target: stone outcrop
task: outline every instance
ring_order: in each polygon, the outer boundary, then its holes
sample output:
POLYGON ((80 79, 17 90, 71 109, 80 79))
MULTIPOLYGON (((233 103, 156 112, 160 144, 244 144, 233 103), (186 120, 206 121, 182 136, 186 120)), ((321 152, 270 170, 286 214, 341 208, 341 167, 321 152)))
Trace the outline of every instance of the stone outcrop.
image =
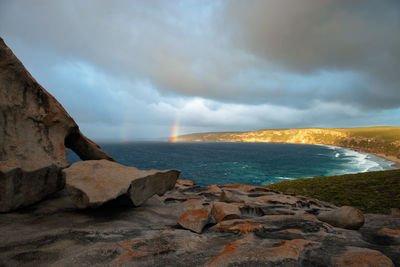
POLYGON ((84 160, 89 159, 105 159, 112 160, 112 158, 97 145, 83 135, 80 131, 78 126, 57 100, 46 91, 30 74, 0 37, 0 212, 10 211, 22 206, 29 205, 42 199, 48 195, 61 189, 64 185, 61 174, 61 169, 67 167, 69 164, 65 157, 67 153, 66 147, 70 148, 84 160))
POLYGON ((149 198, 156 194, 160 196, 169 190, 174 188, 175 184, 180 172, 176 170, 140 170, 134 167, 129 167, 113 162, 106 160, 88 160, 75 163, 62 171, 66 184, 66 189, 76 206, 81 209, 88 208, 96 208, 110 201, 118 199, 129 199, 134 206, 138 206, 142 204, 149 198))
POLYGON ((336 227, 344 228, 346 229, 357 230, 363 225, 365 220, 363 215, 357 208, 346 206, 341 207, 341 208, 321 213, 318 215, 318 219, 322 221, 326 222, 336 227))
POLYGON ((365 224, 358 230, 349 230, 333 226, 318 219, 318 214, 339 209, 331 204, 306 197, 289 196, 260 187, 239 185, 221 186, 200 186, 188 181, 178 181, 173 190, 167 192, 162 196, 154 195, 139 207, 125 207, 105 205, 97 209, 77 210, 65 191, 61 191, 53 198, 34 205, 23 212, 0 214, 0 266, 192 266, 391 266, 400 266, 400 218, 395 216, 371 214, 365 214, 365 224), (203 225, 207 220, 211 208, 216 202, 237 207, 241 217, 217 221, 211 215, 207 224, 203 225), (240 196, 240 202, 221 202, 222 191, 228 191, 236 196, 240 196))
POLYGON ((0 241, 0 266, 192 266, 400 266, 400 218, 395 216, 371 214, 365 214, 365 224, 358 230, 349 230, 333 226, 318 219, 318 214, 339 209, 331 204, 310 198, 289 196, 260 187, 236 185, 226 186, 200 186, 188 181, 178 181, 173 190, 167 192, 162 196, 154 195, 139 207, 125 207, 105 205, 97 209, 89 209, 84 212, 77 210, 65 191, 61 191, 57 196, 32 206, 28 211, 0 215, 0 241), (217 222, 210 213, 211 206, 224 204, 238 207, 240 218, 227 219, 217 222), (239 202, 221 202, 222 191, 227 191, 236 196, 240 196, 239 202))

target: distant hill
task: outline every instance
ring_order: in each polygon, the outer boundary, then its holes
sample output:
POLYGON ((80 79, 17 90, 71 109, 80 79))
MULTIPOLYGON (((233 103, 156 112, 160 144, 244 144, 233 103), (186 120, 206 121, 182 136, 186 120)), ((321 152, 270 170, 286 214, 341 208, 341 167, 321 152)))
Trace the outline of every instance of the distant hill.
POLYGON ((264 142, 287 143, 314 144, 333 145, 362 151, 375 154, 393 161, 400 162, 400 127, 373 127, 351 128, 312 128, 290 129, 269 129, 246 132, 220 132, 196 133, 179 136, 176 141, 183 142, 264 142))

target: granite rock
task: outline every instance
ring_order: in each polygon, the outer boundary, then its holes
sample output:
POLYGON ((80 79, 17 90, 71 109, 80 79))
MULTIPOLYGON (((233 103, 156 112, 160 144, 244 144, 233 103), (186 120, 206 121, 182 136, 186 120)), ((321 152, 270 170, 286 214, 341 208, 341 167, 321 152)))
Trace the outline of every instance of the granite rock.
POLYGON ((330 211, 323 212, 318 215, 318 219, 322 221, 326 222, 334 226, 347 229, 357 230, 363 225, 365 220, 363 214, 357 209, 353 207, 348 206, 344 206, 330 211))
MULTIPOLYGON (((283 194, 249 186, 236 186, 236 188, 220 186, 223 190, 237 190, 245 201, 240 203, 234 202, 224 204, 236 206, 240 212, 240 218, 228 219, 217 222, 211 221, 202 228, 201 234, 193 231, 202 227, 187 229, 178 223, 180 217, 188 211, 211 207, 219 199, 208 192, 209 186, 199 186, 185 182, 185 187, 177 183, 175 188, 161 196, 155 195, 138 207, 103 205, 97 209, 77 210, 65 191, 58 192, 54 197, 17 212, 0 214, 0 266, 187 266, 386 266, 400 266, 400 246, 398 239, 400 228, 400 217, 380 214, 365 214, 365 224, 358 230, 351 230, 335 227, 318 219, 316 215, 320 213, 338 209, 331 204, 306 197, 292 196, 288 199, 283 194)), ((191 216, 203 213, 187 212, 191 216)))
POLYGON ((167 191, 174 188, 175 184, 180 172, 176 170, 140 170, 134 167, 129 167, 113 162, 106 160, 88 160, 75 163, 62 171, 64 177, 66 181, 66 189, 76 206, 81 209, 88 208, 96 208, 110 201, 118 199, 129 199, 134 206, 138 206, 142 204, 149 198, 156 194, 161 196, 167 191))
POLYGON ((70 148, 84 160, 89 159, 103 159, 112 160, 112 158, 97 145, 82 134, 78 126, 58 101, 43 88, 31 75, 4 42, 0 37, 0 169, 0 212, 6 212, 34 203, 63 188, 64 184, 61 173, 61 169, 69 166, 66 156, 66 147, 70 148))

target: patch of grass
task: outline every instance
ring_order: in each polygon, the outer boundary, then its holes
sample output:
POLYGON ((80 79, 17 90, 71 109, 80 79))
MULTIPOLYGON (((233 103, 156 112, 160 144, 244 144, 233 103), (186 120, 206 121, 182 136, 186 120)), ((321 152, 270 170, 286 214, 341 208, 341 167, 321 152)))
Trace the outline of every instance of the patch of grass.
POLYGON ((342 206, 346 205, 355 207, 366 213, 376 213, 387 214, 391 208, 400 208, 400 170, 390 170, 388 171, 382 171, 343 175, 337 176, 314 178, 299 179, 290 181, 285 181, 265 186, 268 188, 288 194, 301 195, 318 199, 324 201, 332 203, 338 206, 342 206))

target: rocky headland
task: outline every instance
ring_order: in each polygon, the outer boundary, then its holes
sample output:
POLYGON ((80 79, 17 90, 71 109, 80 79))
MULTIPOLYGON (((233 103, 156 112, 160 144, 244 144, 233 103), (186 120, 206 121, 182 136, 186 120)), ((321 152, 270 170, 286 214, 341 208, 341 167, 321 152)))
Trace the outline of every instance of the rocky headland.
POLYGON ((361 128, 316 128, 288 129, 274 130, 270 129, 246 132, 220 132, 196 133, 178 136, 176 141, 185 142, 263 142, 284 143, 307 144, 315 144, 337 146, 351 149, 373 154, 387 159, 390 161, 395 162, 397 167, 400 167, 400 127, 365 127, 361 128))
POLYGON ((107 153, 81 133, 78 126, 57 100, 38 84, 0 38, 0 230, 0 266, 282 266, 391 266, 400 265, 400 217, 395 212, 391 215, 363 214, 355 208, 347 206, 337 207, 332 204, 307 197, 288 195, 261 187, 244 185, 200 186, 189 180, 177 180, 180 172, 176 170, 141 170, 116 163, 107 153), (67 146, 78 154, 83 161, 71 164, 65 159, 67 146))

